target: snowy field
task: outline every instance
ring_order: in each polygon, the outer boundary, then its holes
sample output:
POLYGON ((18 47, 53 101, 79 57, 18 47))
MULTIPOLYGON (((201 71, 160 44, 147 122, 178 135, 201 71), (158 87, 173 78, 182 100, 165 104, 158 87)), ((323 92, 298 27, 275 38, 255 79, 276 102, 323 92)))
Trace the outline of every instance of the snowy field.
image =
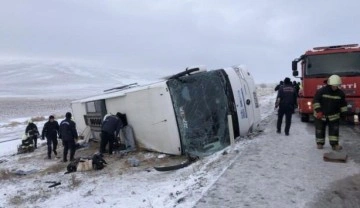
MULTIPOLYGON (((238 141, 237 145, 203 159, 186 168, 172 172, 158 172, 153 169, 154 165, 161 164, 165 161, 180 161, 185 158, 174 158, 156 153, 140 152, 134 155, 122 156, 115 156, 107 159, 110 165, 103 170, 84 173, 76 173, 65 175, 66 167, 59 159, 45 160, 46 154, 46 147, 44 143, 36 152, 23 155, 14 155, 19 139, 11 142, 2 143, 0 154, 4 156, 0 160, 4 162, 1 164, 2 182, 7 188, 0 193, 0 201, 4 202, 4 207, 14 206, 45 207, 51 206, 64 207, 84 207, 88 206, 109 207, 192 207, 199 200, 206 191, 236 159, 236 154, 242 150, 248 140, 238 141), (140 167, 130 167, 126 160, 132 157, 139 159, 141 163, 140 167), (62 185, 55 188, 49 189, 46 181, 61 181, 62 185), (34 171, 35 173, 23 176, 19 176, 13 173, 20 171, 34 171), (224 151, 229 153, 223 155, 224 151)), ((28 117, 24 117, 9 120, 0 127, 1 139, 10 141, 14 136, 21 135, 25 128, 28 117)), ((274 95, 272 87, 268 88, 258 88, 258 93, 262 102, 262 117, 266 117, 273 112, 272 108, 274 100, 274 95)), ((85 150, 79 149, 77 156, 87 156, 97 151, 91 147, 85 150)), ((45 121, 35 122, 41 131, 45 121)), ((52 112, 50 107, 46 112, 52 112)))
MULTIPOLYGON (((100 171, 79 172, 64 174, 67 164, 63 163, 58 159, 46 160, 46 145, 41 141, 40 147, 32 153, 20 155, 15 155, 18 141, 0 143, 0 180, 2 188, 0 192, 0 207, 150 207, 304 207, 355 207, 359 204, 356 198, 347 206, 342 206, 347 197, 342 196, 342 190, 335 191, 340 187, 349 190, 358 187, 360 170, 359 165, 356 161, 351 159, 345 164, 335 163, 327 163, 322 161, 322 154, 331 148, 326 145, 324 150, 315 150, 312 124, 301 123, 298 116, 294 115, 290 136, 279 135, 275 133, 276 114, 274 110, 275 94, 272 86, 259 85, 257 89, 261 108, 261 127, 263 131, 245 138, 240 138, 234 146, 207 157, 201 159, 187 167, 176 171, 164 172, 158 172, 152 167, 161 164, 179 163, 186 158, 170 156, 157 153, 140 151, 126 155, 104 156, 109 165, 100 171), (137 159, 141 162, 139 167, 132 167, 127 161, 133 158, 137 159), (61 185, 49 189, 47 181, 61 182, 61 185)), ((24 116, 15 113, 2 121, 0 128, 1 141, 9 140, 20 136, 25 129, 28 112, 24 111, 24 116)), ((67 104, 59 104, 59 113, 53 111, 53 107, 43 108, 43 112, 35 115, 46 118, 36 123, 41 130, 48 115, 55 114, 59 117, 68 109, 67 104)), ((99 144, 91 143, 89 147, 80 149, 76 152, 76 156, 89 156, 96 152, 99 144)), ((353 133, 342 130, 341 134, 351 135, 353 133)), ((55 103, 66 103, 66 100, 59 100, 55 103)), ((30 115, 38 110, 31 110, 30 115)), ((60 144, 59 153, 63 149, 60 144)))

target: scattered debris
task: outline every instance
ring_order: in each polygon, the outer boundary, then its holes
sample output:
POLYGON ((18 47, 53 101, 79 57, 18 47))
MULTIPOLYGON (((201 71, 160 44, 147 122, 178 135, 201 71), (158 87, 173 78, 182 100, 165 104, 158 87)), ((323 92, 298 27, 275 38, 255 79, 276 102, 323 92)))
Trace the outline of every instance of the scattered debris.
POLYGON ((104 168, 107 163, 103 158, 102 154, 95 153, 92 157, 86 158, 77 158, 69 163, 67 167, 67 172, 64 173, 66 174, 78 171, 80 172, 85 171, 96 170, 100 170, 104 168))
POLYGON ((178 199, 177 202, 179 204, 185 201, 185 197, 182 197, 178 199))
POLYGON ((52 183, 52 185, 51 185, 47 188, 52 188, 57 186, 62 184, 60 183, 62 182, 50 181, 45 181, 45 183, 52 183))
POLYGON ((132 158, 128 158, 127 161, 132 167, 138 167, 140 165, 140 161, 136 158, 134 157, 130 157, 132 158))
POLYGON ((335 162, 346 163, 348 156, 345 152, 337 152, 333 151, 333 152, 324 153, 323 158, 324 161, 329 162, 335 162))
POLYGON ((21 170, 17 170, 13 173, 16 175, 19 175, 20 176, 32 174, 38 172, 38 170, 34 169, 27 171, 21 170))

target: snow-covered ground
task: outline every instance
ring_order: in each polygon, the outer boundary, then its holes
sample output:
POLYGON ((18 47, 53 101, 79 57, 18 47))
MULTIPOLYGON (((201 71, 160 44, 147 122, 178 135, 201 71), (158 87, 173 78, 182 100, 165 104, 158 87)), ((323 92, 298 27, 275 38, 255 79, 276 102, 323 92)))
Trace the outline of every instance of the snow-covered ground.
MULTIPOLYGON (((358 190, 360 183, 359 179, 360 167, 352 158, 346 163, 332 163, 323 161, 323 154, 332 150, 328 143, 323 150, 316 149, 314 134, 315 131, 312 123, 308 124, 301 123, 299 116, 294 116, 290 132, 291 136, 280 135, 276 133, 276 116, 270 116, 268 125, 263 134, 248 142, 238 154, 236 160, 210 189, 202 199, 198 202, 196 207, 200 208, 215 207, 255 207, 259 208, 276 207, 291 207, 295 208, 310 207, 359 207, 360 197, 360 191, 358 190)), ((340 133, 344 136, 350 134, 343 129, 340 133)), ((345 146, 346 151, 352 146, 345 146)), ((347 142, 356 137, 346 139, 347 142)))
MULTIPOLYGON (((298 116, 294 115, 290 136, 279 135, 275 133, 275 125, 276 117, 274 109, 275 96, 273 86, 257 88, 261 107, 263 133, 239 139, 234 146, 202 159, 183 169, 167 172, 158 172, 153 169, 153 165, 183 161, 183 157, 175 157, 149 152, 139 152, 126 155, 104 156, 109 165, 100 171, 78 172, 70 174, 64 174, 67 166, 58 159, 46 160, 46 146, 42 146, 33 153, 18 155, 13 155, 15 142, 8 146, 0 143, 0 178, 1 185, 0 196, 0 207, 187 207, 320 207, 316 205, 331 205, 316 200, 328 191, 332 194, 332 183, 360 173, 359 165, 351 159, 344 164, 322 162, 322 154, 330 149, 328 145, 323 151, 315 149, 313 134, 314 130, 312 124, 301 123, 298 116), (127 162, 131 157, 140 160, 140 167, 131 167, 127 162), (60 181, 61 185, 54 188, 48 188, 46 181, 60 181), (30 171, 28 175, 15 175, 18 170, 30 171)), ((25 118, 15 117, 0 124, 0 135, 2 140, 13 139, 15 135, 21 135, 25 128, 25 118)), ((92 143, 90 147, 79 149, 75 155, 79 156, 87 156, 96 152, 98 144, 92 143)), ((344 197, 335 194, 334 204, 339 205, 344 197)), ((36 122, 41 131, 44 121, 36 122)), ((352 134, 343 130, 341 133, 352 134)), ((47 110, 44 117, 50 114, 47 110)))
POLYGON ((104 89, 121 86, 126 84, 137 83, 142 84, 157 79, 160 75, 155 72, 147 73, 148 74, 121 70, 114 68, 109 68, 97 65, 92 65, 87 63, 35 60, 4 60, 0 59, 0 81, 1 85, 0 94, 0 98, 31 98, 35 99, 42 98, 55 99, 72 98, 72 99, 101 93, 104 89), (146 76, 146 79, 141 78, 146 76))

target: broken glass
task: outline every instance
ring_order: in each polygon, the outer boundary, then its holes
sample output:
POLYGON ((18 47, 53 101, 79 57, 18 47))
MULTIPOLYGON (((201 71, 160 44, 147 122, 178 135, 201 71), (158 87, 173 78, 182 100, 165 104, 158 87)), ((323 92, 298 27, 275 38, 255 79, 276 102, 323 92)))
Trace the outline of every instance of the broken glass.
POLYGON ((238 122, 236 114, 236 110, 230 84, 226 74, 224 70, 215 70, 208 72, 202 72, 169 80, 167 83, 172 99, 176 116, 182 147, 183 153, 188 153, 200 156, 208 155, 214 152, 222 149, 230 144, 230 140, 227 115, 233 115, 233 123, 236 134, 238 134, 238 122))

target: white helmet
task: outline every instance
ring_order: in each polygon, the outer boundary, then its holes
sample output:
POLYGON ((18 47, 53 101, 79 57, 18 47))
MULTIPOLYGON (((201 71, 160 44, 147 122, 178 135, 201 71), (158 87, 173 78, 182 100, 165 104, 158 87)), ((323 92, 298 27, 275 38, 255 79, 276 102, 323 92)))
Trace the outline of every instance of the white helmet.
POLYGON ((328 80, 328 85, 334 86, 338 86, 341 85, 342 81, 341 83, 341 78, 337 75, 331 75, 328 80))
POLYGON ((30 118, 28 121, 28 123, 33 123, 33 120, 30 118))
POLYGON ((28 138, 27 134, 23 134, 22 136, 22 140, 26 140, 28 138))

